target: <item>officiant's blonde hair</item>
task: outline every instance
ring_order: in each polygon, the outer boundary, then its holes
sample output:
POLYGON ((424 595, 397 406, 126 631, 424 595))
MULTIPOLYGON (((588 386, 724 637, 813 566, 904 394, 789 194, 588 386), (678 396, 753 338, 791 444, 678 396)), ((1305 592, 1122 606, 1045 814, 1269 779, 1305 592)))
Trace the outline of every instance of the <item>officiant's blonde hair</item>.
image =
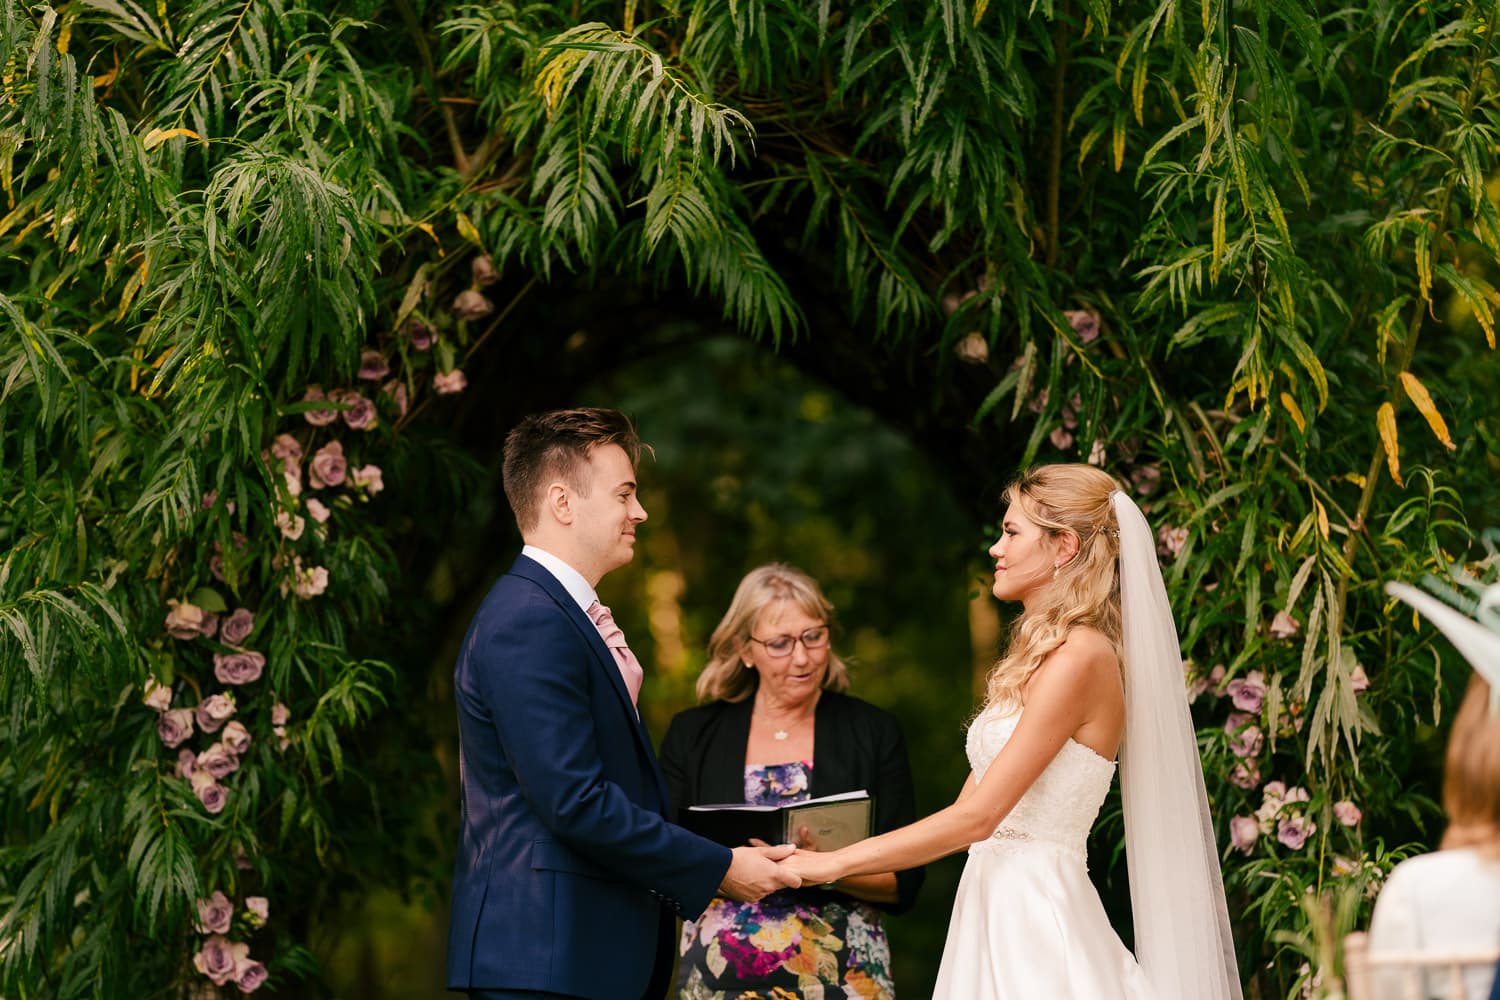
POLYGON ((1050 653, 1062 645, 1074 627, 1092 627, 1108 638, 1123 663, 1119 577, 1119 532, 1111 495, 1120 486, 1104 471, 1086 464, 1057 464, 1037 467, 1024 473, 1003 492, 1006 504, 1017 508, 1054 540, 1069 533, 1078 539, 1078 550, 1072 559, 1058 566, 1053 580, 1031 598, 1031 607, 1013 622, 1004 656, 989 672, 985 704, 1018 705, 1025 684, 1050 653))
MULTIPOLYGON (((700 702, 721 699, 730 702, 740 702, 753 693, 759 682, 756 672, 744 664, 744 649, 750 639, 751 631, 761 614, 775 601, 787 601, 809 616, 833 625, 835 610, 813 578, 799 569, 783 563, 772 563, 756 567, 742 579, 723 618, 713 632, 708 643, 709 661, 698 678, 696 692, 700 702)), ((843 692, 849 688, 847 664, 834 652, 830 641, 827 666, 822 684, 822 689, 843 692)))
POLYGON ((1447 747, 1443 788, 1443 804, 1449 823, 1441 844, 1444 849, 1473 848, 1492 857, 1500 855, 1500 712, 1490 711, 1491 689, 1485 678, 1475 675, 1471 680, 1454 722, 1447 747))

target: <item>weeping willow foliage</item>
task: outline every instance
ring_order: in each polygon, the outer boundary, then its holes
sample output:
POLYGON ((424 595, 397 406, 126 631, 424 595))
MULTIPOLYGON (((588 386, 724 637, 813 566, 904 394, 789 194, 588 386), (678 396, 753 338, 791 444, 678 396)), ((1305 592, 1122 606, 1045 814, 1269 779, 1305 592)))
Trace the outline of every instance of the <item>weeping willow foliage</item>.
MULTIPOLYGON (((354 863, 339 845, 359 818, 329 808, 348 741, 391 690, 391 668, 358 652, 386 609, 395 557, 373 497, 360 492, 299 540, 277 527, 277 512, 306 510, 263 455, 281 432, 309 439, 307 386, 355 385, 362 350, 379 350, 398 372, 380 396, 380 429, 344 437, 367 463, 402 446, 412 402, 432 394, 429 379, 484 349, 498 318, 458 317, 449 303, 483 284, 467 262, 485 253, 513 295, 541 294, 560 274, 626 277, 659 295, 713 302, 733 326, 772 345, 816 336, 905 344, 987 370, 995 388, 971 418, 1012 428, 1024 461, 1093 458, 1132 481, 1174 535, 1168 570, 1187 652, 1200 667, 1265 678, 1264 746, 1240 761, 1213 707, 1203 710, 1205 760, 1220 813, 1250 813, 1261 801, 1234 766, 1312 787, 1313 846, 1229 856, 1246 971, 1268 996, 1301 988, 1305 889, 1329 886, 1340 853, 1367 879, 1399 854, 1380 817, 1432 818, 1433 803, 1401 784, 1415 727, 1442 706, 1441 659, 1377 587, 1462 560, 1493 496, 1496 273, 1497 48, 1488 4, 1245 0, 994 3, 959 0, 637 0, 412 4, 354 0, 305 8, 278 0, 152 5, 125 0, 77 0, 57 8, 9 0, 0 5, 0 759, 0 994, 160 996, 199 983, 195 902, 213 890, 270 896, 278 914, 317 908, 329 871, 354 863), (151 675, 190 705, 212 692, 211 640, 173 640, 162 627, 171 599, 253 609, 266 675, 236 692, 251 737, 225 811, 209 815, 174 769, 141 696, 151 675), (299 557, 329 570, 329 592, 306 600, 295 592, 299 557), (1364 804, 1365 826, 1345 831, 1330 811, 1343 798, 1364 804), (275 704, 291 708, 287 747, 271 735, 275 704), (415 345, 412 323, 438 337, 430 353, 415 345)), ((280 979, 317 974, 303 943, 285 933, 252 952, 280 979)))

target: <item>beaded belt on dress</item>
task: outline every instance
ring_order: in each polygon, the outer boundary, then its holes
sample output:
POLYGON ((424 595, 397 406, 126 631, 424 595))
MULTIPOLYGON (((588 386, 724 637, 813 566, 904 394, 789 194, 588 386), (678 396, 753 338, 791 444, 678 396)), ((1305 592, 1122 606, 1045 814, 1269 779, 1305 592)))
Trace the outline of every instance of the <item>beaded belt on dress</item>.
POLYGON ((1075 858, 1086 865, 1087 861, 1086 849, 1080 845, 1069 844, 1053 840, 1037 838, 1027 833, 1001 826, 989 839, 971 844, 968 852, 972 854, 987 853, 997 853, 1002 854, 1041 849, 1049 850, 1075 858))

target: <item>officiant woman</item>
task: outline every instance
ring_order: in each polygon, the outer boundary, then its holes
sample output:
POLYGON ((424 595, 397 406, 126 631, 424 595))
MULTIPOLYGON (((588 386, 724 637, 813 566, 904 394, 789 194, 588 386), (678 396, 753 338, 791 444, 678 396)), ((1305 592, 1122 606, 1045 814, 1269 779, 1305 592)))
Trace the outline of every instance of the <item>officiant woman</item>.
MULTIPOLYGON (((674 807, 737 802, 779 805, 863 788, 874 797, 873 827, 876 834, 910 823, 915 817, 911 774, 901 730, 894 716, 848 694, 849 670, 830 645, 833 609, 812 577, 788 565, 771 564, 755 568, 741 581, 708 646, 709 660, 696 684, 700 705, 676 715, 663 741, 660 757, 674 807)), ((673 997, 689 999, 725 991, 731 997, 753 991, 767 1000, 798 997, 820 984, 833 996, 894 997, 890 953, 880 914, 902 912, 911 906, 924 875, 921 869, 848 878, 827 889, 784 890, 748 905, 717 897, 699 919, 684 924, 673 997)))

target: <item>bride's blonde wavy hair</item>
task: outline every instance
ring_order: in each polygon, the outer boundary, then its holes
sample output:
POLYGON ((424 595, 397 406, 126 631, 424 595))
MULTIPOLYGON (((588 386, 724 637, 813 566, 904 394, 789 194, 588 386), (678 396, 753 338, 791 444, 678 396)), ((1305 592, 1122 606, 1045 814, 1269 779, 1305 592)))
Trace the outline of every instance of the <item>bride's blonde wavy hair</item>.
POLYGON ((1077 537, 1080 546, 1073 558, 1058 567, 1053 579, 1031 598, 1031 606, 1013 623, 1006 652, 987 677, 986 705, 1018 706, 1025 684, 1049 654, 1061 646, 1075 626, 1092 627, 1106 636, 1123 664, 1118 560, 1120 535, 1110 495, 1120 486, 1104 471, 1086 464, 1059 464, 1038 467, 1024 473, 1004 491, 1003 500, 1042 528, 1047 537, 1056 540, 1069 533, 1077 537))

